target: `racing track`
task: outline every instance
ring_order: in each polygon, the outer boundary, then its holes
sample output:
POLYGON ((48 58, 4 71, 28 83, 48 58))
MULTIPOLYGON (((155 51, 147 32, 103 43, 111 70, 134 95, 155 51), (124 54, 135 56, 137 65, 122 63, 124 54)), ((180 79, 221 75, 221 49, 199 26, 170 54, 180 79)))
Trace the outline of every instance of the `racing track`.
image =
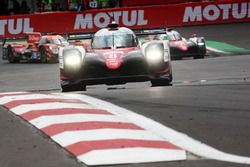
MULTIPOLYGON (((105 100, 150 118, 171 128, 184 133, 195 139, 203 142, 220 150, 230 153, 250 157, 250 134, 249 130, 250 126, 250 105, 249 101, 250 97, 250 55, 245 55, 239 56, 231 56, 210 58, 202 60, 185 60, 173 62, 174 82, 172 87, 150 87, 149 82, 141 83, 134 83, 116 86, 90 86, 85 94, 105 100)), ((49 166, 56 167, 83 166, 44 135, 14 115, 1 108, 0 117, 0 147, 0 167, 12 167, 17 166, 21 167, 34 166, 40 167, 49 166)), ((1 61, 0 70, 0 92, 21 91, 29 91, 46 93, 59 92, 59 84, 57 79, 58 73, 57 64, 9 64, 1 61)), ((249 23, 240 24, 230 24, 177 28, 183 35, 190 34, 195 31, 197 34, 205 36, 209 40, 216 40, 231 43, 246 48, 250 48, 250 39, 244 36, 249 35, 249 23), (235 40, 239 34, 242 40, 235 40)), ((161 167, 165 166, 176 167, 242 167, 242 164, 236 164, 211 160, 196 160, 191 161, 126 165, 118 165, 124 167, 161 167)))

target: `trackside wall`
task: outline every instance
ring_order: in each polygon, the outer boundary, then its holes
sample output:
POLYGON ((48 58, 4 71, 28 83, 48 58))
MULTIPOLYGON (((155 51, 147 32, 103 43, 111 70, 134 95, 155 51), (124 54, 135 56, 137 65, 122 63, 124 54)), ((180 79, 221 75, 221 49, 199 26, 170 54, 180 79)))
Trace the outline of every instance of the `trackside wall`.
POLYGON ((108 25, 113 19, 122 26, 126 26, 132 28, 150 28, 163 27, 180 26, 227 23, 238 22, 250 22, 250 4, 249 0, 243 0, 239 2, 238 0, 224 0, 221 2, 201 2, 178 4, 174 4, 155 6, 132 7, 107 9, 89 10, 78 12, 62 12, 44 13, 24 15, 0 16, 0 38, 23 36, 26 32, 43 32, 41 33, 53 32, 63 34, 67 33, 88 32, 93 32, 108 25))

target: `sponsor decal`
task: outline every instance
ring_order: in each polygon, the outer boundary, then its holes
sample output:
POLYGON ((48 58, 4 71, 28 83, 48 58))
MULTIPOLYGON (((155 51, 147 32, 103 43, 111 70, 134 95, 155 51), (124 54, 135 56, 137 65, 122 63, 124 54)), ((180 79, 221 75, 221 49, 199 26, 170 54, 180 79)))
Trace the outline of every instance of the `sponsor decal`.
POLYGON ((104 52, 104 56, 106 61, 106 66, 110 69, 114 70, 119 68, 121 65, 122 61, 122 57, 124 53, 122 52, 106 52, 105 54, 104 52))
POLYGON ((40 36, 33 35, 29 35, 29 40, 36 41, 38 41, 40 38, 40 36))
POLYGON ((89 7, 92 8, 97 8, 98 6, 97 2, 89 2, 89 7))
POLYGON ((30 25, 30 18, 19 18, 17 19, 1 19, 0 22, 0 35, 6 35, 4 34, 8 33, 12 35, 15 35, 28 32, 33 32, 34 28, 33 29, 30 25))
POLYGON ((234 20, 245 19, 250 18, 250 3, 244 2, 242 3, 237 3, 217 4, 212 4, 205 6, 200 5, 198 6, 190 7, 192 6, 187 6, 184 11, 183 23, 184 22, 194 22, 211 21, 224 20, 228 20, 233 18, 234 20))
POLYGON ((39 33, 28 33, 28 41, 26 42, 30 43, 34 43, 39 41, 41 37, 41 34, 39 33))
POLYGON ((77 14, 76 17, 74 26, 74 30, 87 29, 91 29, 95 27, 102 28, 106 27, 113 21, 114 21, 119 24, 121 24, 125 26, 145 26, 148 24, 148 20, 144 18, 144 10, 130 10, 125 11, 120 11, 106 12, 102 12, 95 14, 91 13, 81 14, 77 14))

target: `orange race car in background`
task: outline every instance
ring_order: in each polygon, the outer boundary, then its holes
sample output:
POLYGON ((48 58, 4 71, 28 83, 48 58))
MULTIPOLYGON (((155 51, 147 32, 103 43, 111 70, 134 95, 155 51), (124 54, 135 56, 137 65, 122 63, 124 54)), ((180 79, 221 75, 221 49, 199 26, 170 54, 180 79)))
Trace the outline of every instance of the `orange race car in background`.
POLYGON ((18 39, 5 39, 3 43, 3 60, 7 60, 11 63, 18 63, 23 60, 30 61, 30 62, 35 61, 39 61, 43 63, 52 62, 58 62, 58 53, 59 47, 60 47, 64 46, 69 44, 68 43, 62 36, 58 35, 45 35, 43 36, 39 33, 27 33, 27 37, 26 38, 18 39))

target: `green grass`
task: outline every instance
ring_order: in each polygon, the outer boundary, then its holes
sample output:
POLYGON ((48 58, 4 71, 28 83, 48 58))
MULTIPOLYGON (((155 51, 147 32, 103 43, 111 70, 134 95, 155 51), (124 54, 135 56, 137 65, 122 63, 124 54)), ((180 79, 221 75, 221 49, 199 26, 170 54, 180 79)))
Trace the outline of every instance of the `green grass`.
POLYGON ((215 41, 206 41, 206 45, 209 47, 222 51, 229 53, 242 54, 249 54, 250 52, 250 50, 243 48, 241 48, 237 46, 231 44, 215 41))

